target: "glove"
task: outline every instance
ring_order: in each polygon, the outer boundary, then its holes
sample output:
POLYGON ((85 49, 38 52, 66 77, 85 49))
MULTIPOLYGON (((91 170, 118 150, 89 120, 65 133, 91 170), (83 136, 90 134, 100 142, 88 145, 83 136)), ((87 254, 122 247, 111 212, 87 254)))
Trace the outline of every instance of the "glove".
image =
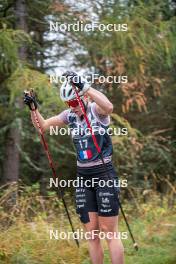
POLYGON ((82 77, 78 75, 75 72, 69 71, 66 72, 62 75, 64 76, 75 85, 78 89, 84 93, 87 92, 87 91, 90 87, 90 83, 86 82, 82 77))
POLYGON ((36 110, 38 106, 37 103, 36 99, 34 95, 30 95, 28 91, 27 93, 25 90, 24 95, 24 102, 27 106, 28 104, 28 106, 30 110, 34 110, 35 109, 36 110), (31 104, 33 104, 33 108, 32 109, 31 104))

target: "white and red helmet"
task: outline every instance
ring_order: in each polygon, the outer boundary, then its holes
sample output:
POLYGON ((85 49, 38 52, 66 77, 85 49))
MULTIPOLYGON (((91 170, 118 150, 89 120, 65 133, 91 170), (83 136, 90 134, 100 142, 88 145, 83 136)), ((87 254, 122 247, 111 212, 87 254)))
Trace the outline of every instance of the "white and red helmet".
MULTIPOLYGON (((72 100, 76 98, 76 94, 73 88, 72 84, 69 80, 65 80, 61 86, 60 91, 60 96, 63 101, 68 101, 72 100)), ((83 96, 83 92, 82 91, 78 91, 79 96, 83 96)))

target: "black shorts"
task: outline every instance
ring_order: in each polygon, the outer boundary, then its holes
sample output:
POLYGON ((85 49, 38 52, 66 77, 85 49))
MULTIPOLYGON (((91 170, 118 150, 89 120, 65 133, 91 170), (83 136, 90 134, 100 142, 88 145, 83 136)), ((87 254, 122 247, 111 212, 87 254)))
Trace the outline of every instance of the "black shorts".
POLYGON ((80 215, 80 219, 83 223, 87 223, 91 220, 89 220, 88 212, 97 212, 99 216, 106 216, 104 217, 116 216, 118 215, 119 209, 118 195, 119 193, 118 178, 113 166, 111 163, 106 164, 107 172, 102 164, 97 166, 83 168, 79 167, 77 169, 77 178, 79 178, 79 187, 76 188, 76 212, 80 215))

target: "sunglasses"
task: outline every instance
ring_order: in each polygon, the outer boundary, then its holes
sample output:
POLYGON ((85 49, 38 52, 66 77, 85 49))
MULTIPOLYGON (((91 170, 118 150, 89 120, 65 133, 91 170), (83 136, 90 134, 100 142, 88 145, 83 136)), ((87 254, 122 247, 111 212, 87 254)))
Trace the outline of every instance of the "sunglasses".
POLYGON ((76 99, 72 99, 74 100, 67 101, 66 104, 70 107, 74 107, 74 108, 78 106, 79 105, 79 101, 76 99))

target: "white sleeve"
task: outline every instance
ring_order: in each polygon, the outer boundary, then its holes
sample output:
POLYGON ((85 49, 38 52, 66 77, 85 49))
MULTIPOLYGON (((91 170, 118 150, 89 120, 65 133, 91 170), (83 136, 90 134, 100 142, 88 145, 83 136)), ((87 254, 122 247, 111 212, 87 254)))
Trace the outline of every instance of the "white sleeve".
POLYGON ((92 104, 91 102, 91 106, 92 112, 93 114, 100 123, 106 126, 108 126, 110 123, 110 116, 108 115, 103 115, 98 113, 96 109, 96 104, 94 101, 92 104))
POLYGON ((69 110, 68 109, 63 111, 59 114, 58 113, 58 118, 63 121, 67 126, 69 122, 68 121, 68 114, 69 110))

